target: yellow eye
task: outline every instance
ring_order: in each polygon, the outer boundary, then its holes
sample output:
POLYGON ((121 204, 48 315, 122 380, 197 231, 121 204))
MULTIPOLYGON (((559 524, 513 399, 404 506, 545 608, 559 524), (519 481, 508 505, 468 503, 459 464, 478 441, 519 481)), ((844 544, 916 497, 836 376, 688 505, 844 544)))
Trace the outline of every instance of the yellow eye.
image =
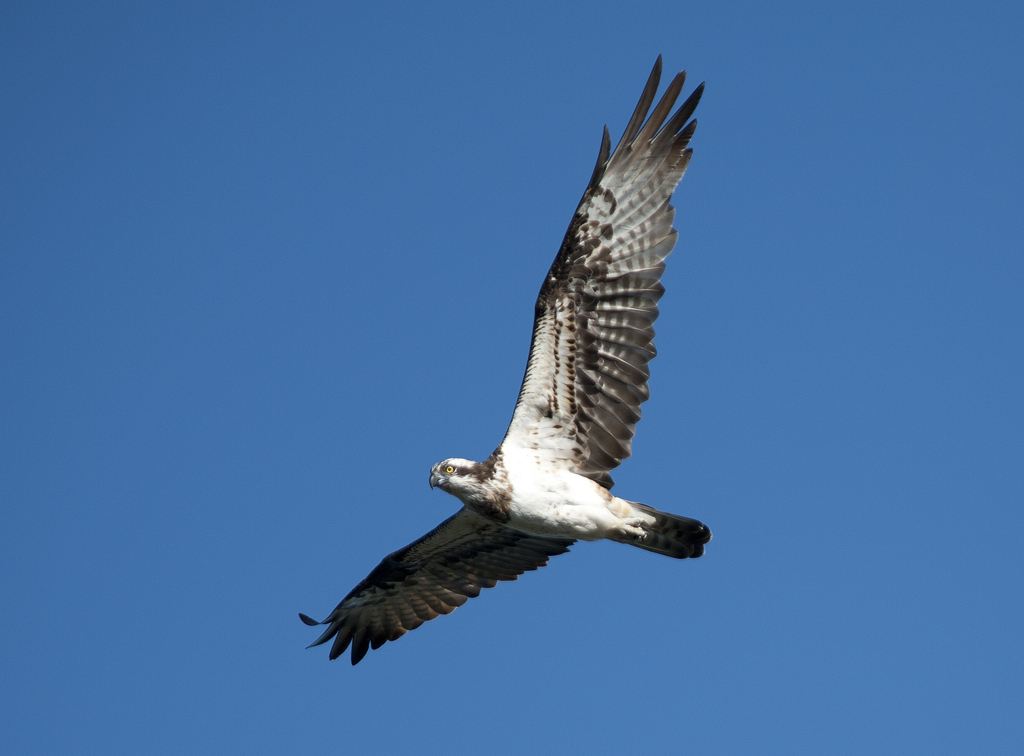
POLYGON ((448 465, 447 467, 446 465, 445 471, 448 475, 454 473, 455 469, 452 465, 448 465))

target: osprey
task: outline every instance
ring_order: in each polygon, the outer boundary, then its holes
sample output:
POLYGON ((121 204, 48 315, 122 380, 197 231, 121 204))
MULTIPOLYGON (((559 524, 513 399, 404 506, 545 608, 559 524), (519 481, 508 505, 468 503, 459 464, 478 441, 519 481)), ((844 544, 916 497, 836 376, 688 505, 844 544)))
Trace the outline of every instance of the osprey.
POLYGON ((311 647, 333 640, 329 656, 334 660, 350 646, 353 666, 368 652, 442 614, 448 614, 487 587, 546 565, 549 557, 565 553, 574 541, 608 539, 679 559, 700 557, 712 533, 703 523, 614 496, 610 472, 629 456, 641 405, 648 397, 648 362, 655 356, 653 323, 658 314, 664 260, 675 245, 674 210, 669 201, 693 154, 687 146, 697 126, 691 118, 705 86, 701 84, 672 115, 672 108, 684 84, 685 72, 678 73, 647 119, 661 77, 660 55, 616 150, 612 151, 606 126, 596 167, 537 297, 532 341, 524 379, 507 434, 494 452, 482 463, 454 457, 435 464, 428 482, 461 500, 464 507, 428 534, 388 556, 320 623, 300 613, 306 625, 329 625, 311 647))

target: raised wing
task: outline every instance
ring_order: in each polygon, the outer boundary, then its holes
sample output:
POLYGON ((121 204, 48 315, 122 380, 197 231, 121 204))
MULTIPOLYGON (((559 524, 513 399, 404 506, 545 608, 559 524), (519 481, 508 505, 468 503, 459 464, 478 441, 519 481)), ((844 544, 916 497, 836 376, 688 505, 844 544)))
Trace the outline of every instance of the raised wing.
POLYGON ((702 83, 669 119, 685 79, 685 71, 677 75, 645 123, 660 80, 661 60, 659 56, 638 104, 615 151, 609 157, 610 141, 606 127, 596 168, 538 295, 532 343, 525 376, 512 421, 502 445, 522 446, 611 488, 614 483, 609 472, 631 454, 631 440, 641 415, 640 406, 648 397, 648 362, 655 356, 653 323, 658 315, 657 303, 665 290, 660 282, 665 259, 675 245, 674 210, 669 201, 693 154, 687 146, 697 124, 689 120, 704 90, 702 83))
POLYGON ((318 622, 303 614, 298 615, 308 625, 328 624, 328 628, 310 647, 320 645, 334 638, 329 659, 339 657, 351 643, 351 664, 356 665, 371 647, 377 649, 387 641, 393 641, 427 621, 452 611, 499 581, 516 580, 519 575, 546 565, 549 557, 567 552, 574 540, 533 536, 490 521, 464 507, 428 534, 388 556, 352 590, 324 621, 318 622))

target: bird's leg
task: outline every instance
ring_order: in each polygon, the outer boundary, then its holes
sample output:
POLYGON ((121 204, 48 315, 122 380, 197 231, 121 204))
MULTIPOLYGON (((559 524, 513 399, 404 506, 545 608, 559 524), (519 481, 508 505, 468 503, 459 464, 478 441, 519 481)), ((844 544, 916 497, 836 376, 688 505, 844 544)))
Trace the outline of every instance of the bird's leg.
POLYGON ((642 541, 646 534, 646 532, 642 526, 645 521, 642 517, 637 516, 624 518, 620 523, 620 530, 621 534, 629 538, 642 541))

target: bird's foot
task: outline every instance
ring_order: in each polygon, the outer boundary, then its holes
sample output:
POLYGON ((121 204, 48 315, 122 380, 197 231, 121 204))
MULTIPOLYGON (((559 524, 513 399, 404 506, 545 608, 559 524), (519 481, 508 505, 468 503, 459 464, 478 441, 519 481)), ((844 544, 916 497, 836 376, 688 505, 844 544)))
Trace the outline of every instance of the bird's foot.
POLYGON ((646 532, 642 526, 644 522, 643 517, 629 517, 622 520, 620 524, 621 532, 624 535, 635 540, 643 540, 646 534, 646 532))

